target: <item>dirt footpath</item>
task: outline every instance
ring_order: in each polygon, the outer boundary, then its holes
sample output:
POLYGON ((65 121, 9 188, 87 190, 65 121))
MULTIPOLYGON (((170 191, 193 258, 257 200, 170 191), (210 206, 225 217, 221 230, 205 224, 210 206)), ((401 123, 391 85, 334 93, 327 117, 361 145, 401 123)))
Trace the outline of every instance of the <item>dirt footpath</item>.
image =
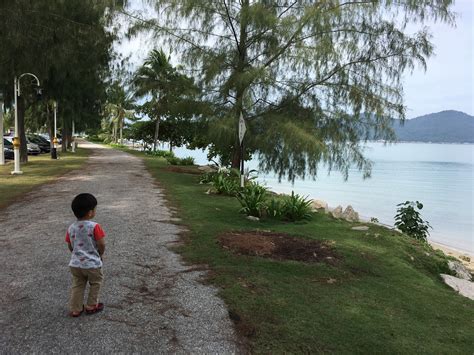
POLYGON ((128 154, 87 143, 81 146, 95 150, 85 168, 62 177, 55 183, 46 185, 29 194, 22 200, 0 211, 0 257, 1 263, 0 286, 0 352, 5 354, 20 353, 111 353, 235 353, 242 352, 224 303, 217 296, 217 290, 200 282, 204 274, 183 263, 180 257, 169 249, 178 239, 179 227, 170 223, 171 213, 164 204, 162 191, 156 187, 141 160, 128 154), (96 196, 99 203, 95 220, 102 225, 107 234, 104 267, 105 280, 101 300, 105 305, 105 310, 99 314, 74 318, 67 317, 67 303, 70 285, 69 254, 64 239, 66 228, 75 219, 69 207, 73 197, 80 192, 90 192, 96 196))

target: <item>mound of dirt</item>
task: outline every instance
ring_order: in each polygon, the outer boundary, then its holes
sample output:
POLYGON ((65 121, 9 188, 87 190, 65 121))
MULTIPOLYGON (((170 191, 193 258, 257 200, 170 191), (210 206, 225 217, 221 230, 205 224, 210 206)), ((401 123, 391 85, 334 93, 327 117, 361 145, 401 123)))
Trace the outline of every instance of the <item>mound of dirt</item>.
POLYGON ((339 258, 331 246, 326 241, 312 240, 308 240, 281 233, 277 233, 258 231, 246 231, 244 232, 231 232, 223 234, 219 238, 219 242, 222 247, 239 254, 266 257, 278 260, 291 260, 307 262, 325 262, 333 265, 339 258))

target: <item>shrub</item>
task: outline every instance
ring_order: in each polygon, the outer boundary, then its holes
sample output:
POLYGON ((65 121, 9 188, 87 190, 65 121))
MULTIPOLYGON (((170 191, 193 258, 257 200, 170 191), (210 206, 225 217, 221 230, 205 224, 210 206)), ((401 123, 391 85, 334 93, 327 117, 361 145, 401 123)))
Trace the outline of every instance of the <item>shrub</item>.
POLYGON ((238 191, 240 187, 239 183, 238 178, 229 174, 225 172, 218 172, 214 177, 211 183, 215 191, 219 194, 235 195, 238 191))
POLYGON ((242 213, 244 213, 249 216, 261 217, 262 213, 266 208, 265 200, 267 195, 267 188, 257 183, 251 182, 246 185, 237 195, 237 197, 242 207, 240 211, 242 213))
POLYGON ((309 219, 312 217, 311 204, 311 199, 304 198, 304 197, 294 193, 293 190, 291 196, 285 197, 283 201, 282 216, 285 219, 289 221, 296 221, 305 219, 309 219))
POLYGON ((175 156, 175 154, 171 151, 172 152, 165 150, 159 150, 155 151, 148 151, 147 150, 146 155, 156 157, 170 158, 174 158, 175 156))
POLYGON ((428 229, 432 228, 428 222, 423 220, 419 211, 415 209, 421 210, 423 208, 423 204, 418 201, 415 202, 411 201, 406 201, 406 202, 398 204, 397 214, 395 216, 395 226, 401 231, 409 236, 413 238, 421 241, 426 242, 429 235, 428 229))
POLYGON ((211 184, 215 177, 218 173, 217 171, 210 171, 212 172, 203 173, 205 174, 201 175, 199 182, 201 184, 211 184))
POLYGON ((181 161, 181 165, 187 165, 185 166, 194 165, 194 158, 192 157, 185 157, 187 158, 182 158, 181 161))
POLYGON ((114 148, 126 148, 126 145, 121 144, 117 143, 110 143, 110 146, 114 148))
POLYGON ((283 213, 283 204, 281 200, 282 199, 271 198, 267 203, 266 207, 267 215, 272 218, 281 218, 283 213))
POLYGON ((181 159, 174 156, 166 157, 167 162, 171 165, 181 165, 181 159))

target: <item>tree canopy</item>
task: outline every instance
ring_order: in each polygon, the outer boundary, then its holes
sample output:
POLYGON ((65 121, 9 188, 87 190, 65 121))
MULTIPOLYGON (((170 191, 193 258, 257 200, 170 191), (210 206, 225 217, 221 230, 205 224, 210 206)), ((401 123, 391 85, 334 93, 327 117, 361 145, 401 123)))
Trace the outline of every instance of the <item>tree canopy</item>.
POLYGON ((240 158, 237 131, 239 113, 243 112, 248 128, 246 140, 247 153, 258 153, 263 170, 275 170, 281 178, 285 176, 292 180, 297 176, 316 176, 319 164, 323 161, 329 169, 338 169, 347 176, 349 168, 354 164, 368 176, 372 165, 363 155, 360 142, 366 140, 372 132, 376 131, 376 138, 390 140, 394 138, 391 122, 392 118, 404 119, 402 74, 418 65, 423 67, 433 52, 429 31, 422 24, 428 19, 453 23, 454 17, 450 10, 453 0, 359 0, 354 1, 332 0, 323 1, 293 0, 234 0, 212 1, 188 0, 147 1, 154 5, 159 15, 155 18, 146 18, 136 14, 129 14, 136 22, 133 31, 147 30, 155 32, 157 40, 166 39, 167 45, 181 53, 186 68, 194 77, 203 91, 203 98, 212 104, 212 113, 206 117, 209 127, 207 139, 215 153, 230 157, 233 167, 238 167, 240 158), (411 33, 406 29, 411 23, 419 29, 411 33))
MULTIPOLYGON (((13 103, 13 78, 25 72, 31 72, 39 77, 43 91, 43 103, 38 104, 43 110, 50 109, 46 105, 53 100, 59 101, 60 123, 67 131, 73 118, 77 129, 84 129, 91 126, 97 127, 100 123, 98 114, 105 97, 105 83, 109 73, 109 64, 113 58, 112 45, 114 34, 112 29, 107 29, 110 18, 112 1, 81 0, 55 1, 6 0, 0 3, 0 31, 2 39, 0 43, 0 89, 4 92, 7 104, 13 103)), ((29 100, 28 90, 32 86, 26 76, 22 82, 22 96, 19 103, 19 117, 23 117, 23 100, 27 99, 29 105, 36 102, 29 100)), ((50 122, 50 115, 39 115, 37 121, 43 120, 42 124, 50 122)), ((20 134, 24 129, 23 122, 20 121, 20 134)), ((22 145, 26 140, 22 139, 22 145)))
POLYGON ((160 129, 160 122, 164 119, 166 128, 166 138, 170 143, 170 145, 181 145, 187 139, 189 130, 190 122, 196 112, 196 107, 201 106, 194 100, 198 90, 192 79, 182 73, 170 63, 169 58, 162 50, 153 49, 149 54, 147 58, 134 74, 132 83, 135 90, 135 96, 139 98, 146 98, 147 101, 140 107, 140 111, 155 121, 154 148, 156 150, 160 129), (179 132, 180 128, 184 131, 179 132))

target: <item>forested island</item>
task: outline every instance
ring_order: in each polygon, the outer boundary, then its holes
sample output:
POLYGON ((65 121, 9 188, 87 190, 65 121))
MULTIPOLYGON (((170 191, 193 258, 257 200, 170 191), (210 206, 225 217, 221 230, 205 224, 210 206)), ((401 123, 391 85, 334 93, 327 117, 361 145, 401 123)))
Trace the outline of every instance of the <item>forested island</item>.
POLYGON ((448 143, 474 143, 474 116, 458 111, 452 110, 440 111, 442 112, 428 114, 407 120, 402 124, 396 119, 393 125, 398 141, 407 142, 425 142, 448 143))

